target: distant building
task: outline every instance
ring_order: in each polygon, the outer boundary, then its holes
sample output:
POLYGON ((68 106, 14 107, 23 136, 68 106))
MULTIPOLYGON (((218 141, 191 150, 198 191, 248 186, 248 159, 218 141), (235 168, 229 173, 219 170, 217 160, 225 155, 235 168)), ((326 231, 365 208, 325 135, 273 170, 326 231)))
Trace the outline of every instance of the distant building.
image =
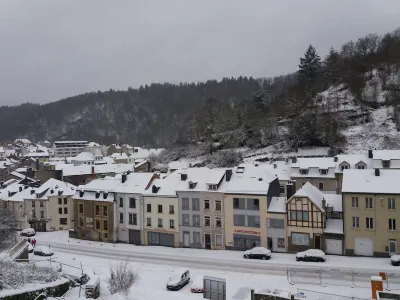
POLYGON ((83 152, 88 145, 89 143, 86 141, 57 141, 55 142, 54 143, 54 155, 57 157, 74 157, 83 152))

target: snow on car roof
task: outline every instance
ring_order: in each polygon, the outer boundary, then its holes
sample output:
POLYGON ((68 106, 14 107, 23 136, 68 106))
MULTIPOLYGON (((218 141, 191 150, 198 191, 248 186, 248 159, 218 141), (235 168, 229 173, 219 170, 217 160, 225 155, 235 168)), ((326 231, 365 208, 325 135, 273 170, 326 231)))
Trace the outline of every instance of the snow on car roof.
POLYGON ((373 193, 380 194, 400 194, 400 186, 398 182, 398 178, 400 177, 400 170, 394 169, 379 169, 379 176, 375 175, 376 170, 370 169, 364 169, 360 170, 344 170, 343 174, 342 193, 358 193, 369 194, 373 193))

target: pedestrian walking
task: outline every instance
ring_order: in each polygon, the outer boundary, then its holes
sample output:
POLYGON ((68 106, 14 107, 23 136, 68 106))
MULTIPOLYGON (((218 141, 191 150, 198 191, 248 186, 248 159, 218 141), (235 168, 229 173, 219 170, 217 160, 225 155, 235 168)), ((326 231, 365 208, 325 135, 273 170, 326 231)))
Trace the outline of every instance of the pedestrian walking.
POLYGON ((28 237, 28 242, 31 243, 31 241, 32 241, 30 237, 28 237))
POLYGON ((37 239, 33 238, 32 243, 33 247, 37 246, 36 245, 36 240, 37 239))

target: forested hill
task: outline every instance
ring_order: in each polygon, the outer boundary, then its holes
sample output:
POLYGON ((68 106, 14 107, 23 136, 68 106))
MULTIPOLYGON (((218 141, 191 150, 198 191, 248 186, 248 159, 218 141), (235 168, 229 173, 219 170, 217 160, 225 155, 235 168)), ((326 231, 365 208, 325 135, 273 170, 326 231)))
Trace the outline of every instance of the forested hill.
POLYGON ((225 78, 221 81, 211 80, 203 83, 155 84, 125 91, 113 91, 88 93, 44 105, 26 104, 14 107, 0 107, 0 140, 5 141, 24 136, 34 141, 64 139, 83 139, 109 143, 116 142, 147 146, 168 146, 174 143, 213 143, 223 147, 236 147, 240 146, 259 147, 278 144, 291 148, 310 145, 327 146, 333 149, 346 144, 345 128, 351 125, 367 126, 375 110, 383 106, 391 109, 392 119, 400 127, 398 109, 400 102, 400 29, 382 36, 371 34, 346 43, 338 49, 332 48, 326 57, 321 58, 312 44, 303 54, 299 53, 299 67, 295 73, 275 78, 256 79, 246 77, 225 78))

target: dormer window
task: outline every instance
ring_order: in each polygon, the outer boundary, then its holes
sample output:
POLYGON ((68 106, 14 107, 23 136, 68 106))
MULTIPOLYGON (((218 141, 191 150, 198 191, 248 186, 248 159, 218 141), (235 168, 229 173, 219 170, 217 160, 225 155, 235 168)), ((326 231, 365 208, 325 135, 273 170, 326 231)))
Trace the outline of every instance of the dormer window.
POLYGON ((198 182, 191 182, 190 180, 189 185, 189 189, 194 189, 196 187, 197 183, 198 182))
POLYGON ((209 184, 208 189, 211 190, 217 190, 218 188, 219 187, 215 184, 209 184))
POLYGON ((237 167, 236 173, 244 173, 244 167, 237 167))
POLYGON ((321 176, 322 175, 327 175, 328 174, 328 170, 326 169, 321 169, 319 171, 321 176))
POLYGON ((300 169, 300 174, 303 175, 307 175, 308 173, 308 169, 300 169))
POLYGON ((346 169, 349 169, 349 166, 347 165, 342 165, 341 168, 342 171, 346 169))
POLYGON ((358 164, 357 169, 365 169, 365 166, 363 165, 359 165, 358 164))
POLYGON ((382 164, 383 168, 390 168, 390 160, 382 160, 382 164))

